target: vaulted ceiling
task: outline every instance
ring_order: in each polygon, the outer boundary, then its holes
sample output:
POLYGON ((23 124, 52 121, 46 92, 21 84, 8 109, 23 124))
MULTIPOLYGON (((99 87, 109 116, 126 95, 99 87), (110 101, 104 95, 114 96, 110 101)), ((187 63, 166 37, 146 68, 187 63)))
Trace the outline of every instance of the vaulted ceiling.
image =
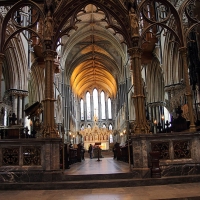
POLYGON ((78 23, 76 23, 77 29, 70 32, 70 36, 64 36, 62 39, 62 43, 64 44, 63 51, 61 59, 66 71, 66 77, 71 77, 69 81, 71 85, 73 90, 77 95, 81 97, 88 91, 95 88, 105 91, 110 97, 114 97, 117 92, 117 82, 122 79, 123 73, 123 66, 126 61, 126 47, 123 43, 123 37, 118 34, 114 34, 113 29, 106 29, 107 24, 105 20, 105 14, 95 6, 91 4, 89 4, 78 13, 77 17, 78 23))

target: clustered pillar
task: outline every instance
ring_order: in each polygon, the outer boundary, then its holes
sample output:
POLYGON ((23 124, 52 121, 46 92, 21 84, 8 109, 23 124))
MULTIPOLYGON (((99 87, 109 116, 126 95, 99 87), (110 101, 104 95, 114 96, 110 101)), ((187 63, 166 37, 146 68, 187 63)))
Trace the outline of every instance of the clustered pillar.
POLYGON ((133 98, 134 98, 135 111, 136 117, 134 125, 134 133, 137 134, 145 134, 149 133, 150 128, 148 124, 147 123, 145 112, 145 98, 143 92, 142 82, 141 69, 141 54, 142 52, 140 48, 138 47, 134 47, 130 49, 129 48, 129 53, 131 60, 131 65, 133 73, 134 89, 134 94, 133 98))
POLYGON ((196 128, 194 123, 194 119, 193 102, 191 88, 189 82, 189 78, 187 62, 187 49, 183 47, 184 48, 180 48, 179 50, 181 54, 183 60, 183 64, 184 78, 186 89, 186 94, 188 107, 190 122, 190 132, 195 132, 196 130, 196 128))
POLYGON ((57 54, 56 52, 49 49, 48 49, 43 52, 45 63, 45 99, 43 100, 44 106, 44 125, 43 136, 46 137, 54 138, 58 137, 57 132, 55 128, 54 111, 54 101, 55 103, 53 85, 54 77, 54 73, 55 69, 54 64, 54 60, 57 54))

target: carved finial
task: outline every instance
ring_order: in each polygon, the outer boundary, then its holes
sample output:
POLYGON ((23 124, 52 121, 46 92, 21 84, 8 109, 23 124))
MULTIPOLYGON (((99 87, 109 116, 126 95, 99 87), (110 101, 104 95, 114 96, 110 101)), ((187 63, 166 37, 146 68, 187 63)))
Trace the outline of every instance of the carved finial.
POLYGON ((128 11, 130 11, 132 7, 134 10, 137 10, 137 1, 135 0, 130 1, 132 0, 125 0, 124 4, 128 11))
POLYGON ((53 12, 54 14, 55 6, 55 0, 45 0, 44 3, 44 11, 47 16, 48 12, 50 12, 52 16, 53 12))

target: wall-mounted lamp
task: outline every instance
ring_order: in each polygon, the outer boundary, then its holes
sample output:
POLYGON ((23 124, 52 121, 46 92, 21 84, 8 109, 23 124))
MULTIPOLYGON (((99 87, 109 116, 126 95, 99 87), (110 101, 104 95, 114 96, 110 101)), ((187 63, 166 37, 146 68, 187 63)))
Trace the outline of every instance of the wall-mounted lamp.
POLYGON ((155 119, 153 123, 155 124, 153 125, 157 125, 157 120, 155 119))
POLYGON ((163 114, 161 117, 161 118, 163 122, 165 118, 163 114))

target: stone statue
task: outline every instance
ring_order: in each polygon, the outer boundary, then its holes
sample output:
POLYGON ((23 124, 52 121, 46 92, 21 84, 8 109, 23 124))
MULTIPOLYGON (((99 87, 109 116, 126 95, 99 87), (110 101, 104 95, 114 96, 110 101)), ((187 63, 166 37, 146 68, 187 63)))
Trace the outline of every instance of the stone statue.
POLYGON ((51 38, 53 35, 53 17, 52 19, 51 14, 50 10, 49 10, 46 17, 44 21, 44 38, 47 40, 51 40, 51 38))
POLYGON ((131 37, 134 37, 139 35, 139 30, 138 17, 133 7, 131 7, 129 13, 130 22, 131 28, 131 37))

